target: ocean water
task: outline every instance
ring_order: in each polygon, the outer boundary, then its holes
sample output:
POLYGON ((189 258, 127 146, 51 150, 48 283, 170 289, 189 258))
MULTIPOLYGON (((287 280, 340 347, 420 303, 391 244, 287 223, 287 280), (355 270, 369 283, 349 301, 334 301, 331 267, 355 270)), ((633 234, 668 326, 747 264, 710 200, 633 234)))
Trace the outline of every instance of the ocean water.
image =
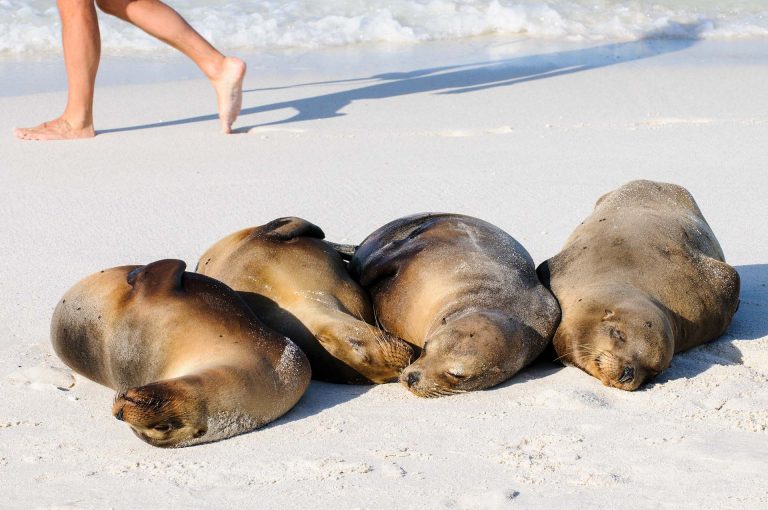
MULTIPOLYGON (((539 1, 487 0, 178 0, 169 2, 200 32, 217 46, 228 50, 253 51, 288 48, 314 48, 376 42, 411 43, 435 40, 458 39, 483 35, 518 35, 525 38, 573 41, 607 41, 634 40, 648 37, 720 39, 768 38, 768 0, 561 0, 539 1)), ((58 53, 60 49, 60 25, 54 0, 0 0, 0 57, 24 57, 58 53)), ((169 51, 167 47, 130 25, 105 15, 101 15, 102 47, 105 54, 130 55, 169 51)))

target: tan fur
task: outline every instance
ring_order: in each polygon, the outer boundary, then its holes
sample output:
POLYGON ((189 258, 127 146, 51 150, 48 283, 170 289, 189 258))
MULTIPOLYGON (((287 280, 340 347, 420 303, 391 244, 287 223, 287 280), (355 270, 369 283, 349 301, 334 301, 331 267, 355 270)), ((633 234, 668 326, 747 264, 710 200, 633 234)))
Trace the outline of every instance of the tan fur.
POLYGON ((502 230, 479 219, 454 214, 421 214, 400 219, 383 226, 368 237, 356 251, 350 263, 350 272, 371 292, 378 320, 387 331, 422 348, 421 357, 402 373, 401 380, 415 394, 428 397, 491 387, 509 378, 540 354, 553 334, 559 317, 559 310, 553 296, 538 282, 532 260, 523 247, 502 230))
POLYGON ((339 254, 324 241, 322 230, 301 218, 280 218, 262 226, 239 231, 219 241, 202 255, 197 271, 223 281, 239 292, 254 311, 269 326, 293 339, 308 355, 315 378, 335 382, 357 383, 366 382, 385 382, 397 378, 404 367, 411 361, 412 349, 408 344, 376 328, 370 302, 364 290, 350 278, 339 254))
POLYGON ((144 266, 124 266, 103 271, 86 278, 69 290, 57 306, 52 319, 51 334, 54 349, 63 361, 79 373, 118 392, 112 414, 130 425, 137 436, 157 447, 184 446, 221 439, 251 430, 281 416, 297 402, 309 385, 310 370, 306 357, 291 341, 263 326, 237 294, 225 285, 208 277, 184 272, 185 263, 175 260, 163 260, 144 266))
POLYGON ((649 181, 633 181, 605 195, 598 200, 593 212, 569 237, 560 253, 539 266, 539 274, 556 296, 562 309, 562 321, 554 337, 555 350, 562 361, 579 367, 601 380, 604 384, 627 390, 633 390, 668 367, 674 353, 705 343, 723 334, 738 306, 739 280, 737 272, 725 262, 721 248, 690 193, 680 186, 649 181))

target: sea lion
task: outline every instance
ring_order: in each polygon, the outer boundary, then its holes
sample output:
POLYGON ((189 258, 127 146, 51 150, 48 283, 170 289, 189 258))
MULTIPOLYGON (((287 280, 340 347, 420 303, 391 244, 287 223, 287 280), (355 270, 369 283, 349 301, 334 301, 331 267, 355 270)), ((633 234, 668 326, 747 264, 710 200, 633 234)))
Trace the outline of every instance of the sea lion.
POLYGON ((402 369, 410 363, 413 350, 407 343, 386 333, 373 325, 374 317, 369 298, 365 292, 348 274, 343 260, 330 244, 324 241, 324 233, 320 228, 301 218, 289 217, 276 219, 262 226, 241 230, 219 241, 206 251, 198 264, 198 271, 224 282, 240 293, 247 303, 268 326, 288 336, 302 348, 310 360, 314 378, 327 381, 348 383, 385 382, 397 379, 402 369))
POLYGON ((51 326, 52 344, 57 355, 75 371, 118 392, 112 411, 115 417, 128 423, 135 434, 149 444, 160 447, 179 447, 222 439, 251 430, 272 421, 293 407, 306 390, 310 380, 310 368, 306 357, 293 342, 264 326, 236 293, 224 284, 206 276, 185 272, 185 263, 178 260, 161 260, 145 266, 126 266, 109 269, 85 278, 68 291, 55 309, 51 326))
POLYGON ((524 248, 506 232, 482 220, 457 214, 424 213, 402 218, 386 224, 367 237, 352 255, 349 268, 351 273, 371 294, 377 318, 385 330, 421 348, 420 357, 401 373, 400 381, 418 396, 431 397, 491 387, 508 379, 542 352, 554 332, 559 316, 557 301, 538 281, 532 259, 524 248))
POLYGON ((558 254, 543 263, 538 270, 541 279, 557 297, 563 314, 553 342, 558 356, 564 363, 574 365, 599 379, 606 385, 626 390, 633 390, 668 367, 674 353, 705 343, 723 334, 737 309, 739 301, 739 274, 725 262, 721 247, 688 190, 676 185, 638 179, 602 196, 597 202, 592 214, 577 227, 558 254))

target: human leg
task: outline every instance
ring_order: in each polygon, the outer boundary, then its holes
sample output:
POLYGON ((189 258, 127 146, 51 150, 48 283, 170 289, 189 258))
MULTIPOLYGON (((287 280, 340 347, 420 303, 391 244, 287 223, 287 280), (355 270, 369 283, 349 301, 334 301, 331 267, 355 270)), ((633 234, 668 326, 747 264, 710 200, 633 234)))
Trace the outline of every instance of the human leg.
POLYGON ((57 4, 62 22, 62 39, 68 88, 68 98, 64 113, 59 117, 35 127, 17 129, 13 132, 19 138, 29 140, 47 140, 81 138, 89 138, 95 135, 93 124, 93 107, 94 85, 100 57, 100 36, 98 22, 93 0, 58 0, 57 4))
POLYGON ((245 72, 245 63, 240 59, 224 56, 199 34, 173 9, 159 0, 97 0, 97 4, 103 11, 133 24, 144 31, 177 49, 194 61, 211 82, 217 94, 219 114, 224 132, 229 133, 233 123, 240 111, 242 94, 242 83, 245 72))

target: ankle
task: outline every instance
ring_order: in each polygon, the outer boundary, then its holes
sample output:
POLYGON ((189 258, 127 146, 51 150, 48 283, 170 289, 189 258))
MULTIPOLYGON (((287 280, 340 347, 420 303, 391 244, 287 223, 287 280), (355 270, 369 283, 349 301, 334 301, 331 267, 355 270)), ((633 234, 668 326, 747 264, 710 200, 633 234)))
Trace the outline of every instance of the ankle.
POLYGON ((73 115, 65 112, 59 119, 67 124, 71 129, 76 130, 82 130, 92 128, 93 124, 92 116, 88 115, 73 115))
POLYGON ((201 66, 203 72, 208 79, 213 82, 220 80, 224 74, 226 66, 226 59, 223 55, 219 58, 212 59, 201 66))

